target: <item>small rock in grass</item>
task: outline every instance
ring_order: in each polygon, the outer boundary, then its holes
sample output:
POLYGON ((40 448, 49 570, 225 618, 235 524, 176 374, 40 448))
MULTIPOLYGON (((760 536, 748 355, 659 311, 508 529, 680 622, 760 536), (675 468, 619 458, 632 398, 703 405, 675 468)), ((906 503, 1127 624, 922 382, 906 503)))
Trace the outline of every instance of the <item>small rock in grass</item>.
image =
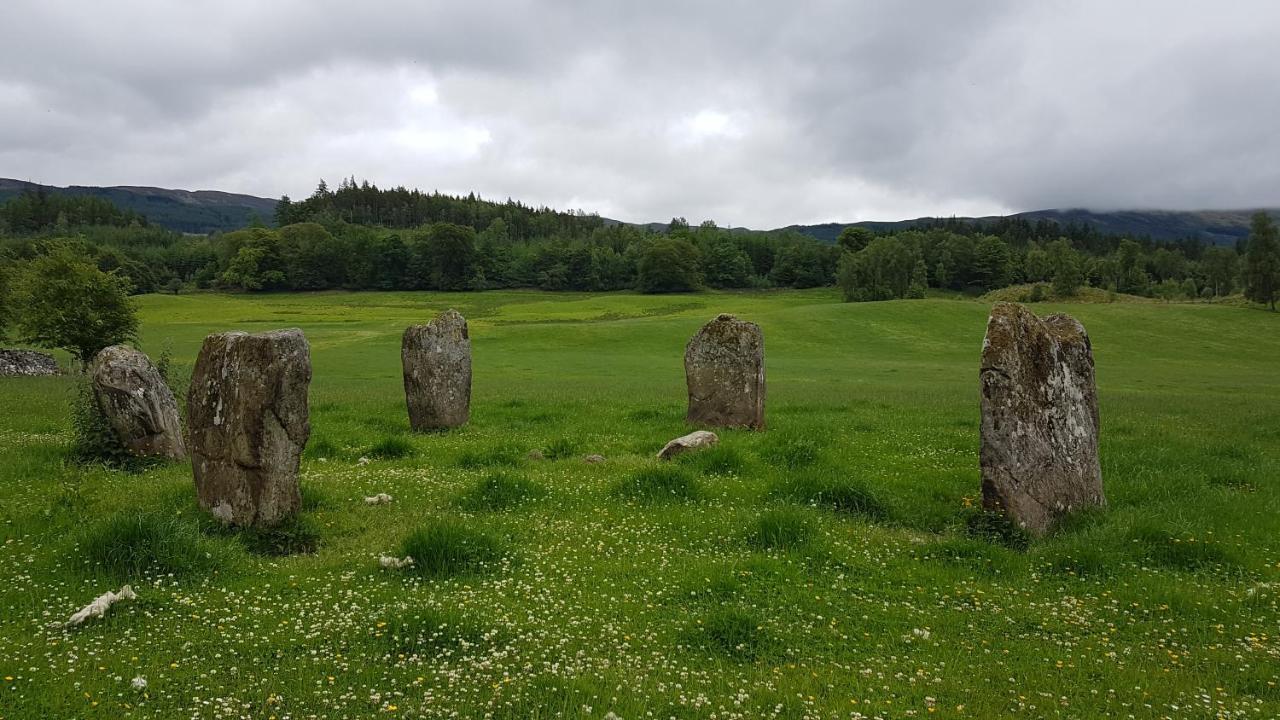
POLYGON ((383 555, 379 559, 380 566, 385 569, 402 569, 414 565, 414 559, 408 556, 401 558, 383 555))
POLYGON ((584 457, 584 462, 588 464, 597 464, 605 462, 606 458, 602 455, 598 454, 590 454, 584 457))
POLYGON ((669 460, 682 453, 714 446, 718 444, 719 440, 718 436, 713 432, 700 430, 674 439, 668 442, 657 455, 658 459, 669 460))
POLYGON ((375 495, 364 497, 364 502, 368 505, 376 505, 389 504, 394 499, 389 494, 383 493, 379 493, 375 495))
POLYGON ((540 450, 536 449, 528 452, 526 457, 530 460, 536 461, 540 461, 545 459, 545 454, 540 450))

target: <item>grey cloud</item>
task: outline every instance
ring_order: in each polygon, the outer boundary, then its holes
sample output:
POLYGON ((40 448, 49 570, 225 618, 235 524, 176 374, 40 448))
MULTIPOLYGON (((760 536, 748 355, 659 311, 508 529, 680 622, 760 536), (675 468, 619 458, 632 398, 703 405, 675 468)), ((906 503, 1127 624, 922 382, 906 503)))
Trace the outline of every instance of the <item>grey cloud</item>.
POLYGON ((800 222, 995 212, 1057 206, 1194 208, 1276 204, 1280 197, 1280 136, 1270 130, 1280 108, 1279 8, 1268 2, 946 2, 632 3, 580 0, 459 4, 435 2, 48 2, 9 0, 0 34, 0 174, 59 184, 150 184, 300 196, 319 179, 355 175, 376 181, 588 209, 638 222, 681 216, 760 227, 800 222))

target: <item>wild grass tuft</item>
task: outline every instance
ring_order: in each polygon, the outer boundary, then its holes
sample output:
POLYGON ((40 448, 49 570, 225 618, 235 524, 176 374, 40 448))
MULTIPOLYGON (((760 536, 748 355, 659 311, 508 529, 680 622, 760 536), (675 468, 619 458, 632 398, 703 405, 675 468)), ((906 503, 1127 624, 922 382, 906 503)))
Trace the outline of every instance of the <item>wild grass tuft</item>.
POLYGON ((668 500, 693 500, 700 496, 700 489, 695 479, 683 468, 669 464, 647 466, 637 471, 618 483, 616 490, 617 494, 628 498, 650 502, 668 500))
POLYGON ((501 444, 478 450, 467 450, 460 454, 457 461, 458 466, 465 469, 474 469, 499 466, 514 467, 521 463, 523 452, 519 447, 511 444, 501 444))
POLYGON ((966 512, 963 517, 965 532, 969 537, 998 545, 1021 552, 1027 550, 1031 543, 1031 535, 1015 524, 1004 514, 975 507, 966 512))
POLYGON ((578 445, 571 439, 562 437, 554 440, 547 445, 543 450, 544 458, 551 460, 559 460, 573 457, 578 454, 578 445))
POLYGON ((1231 552, 1216 541, 1176 534, 1166 529, 1145 524, 1134 529, 1129 536, 1137 549, 1141 560, 1159 567, 1188 572, 1204 572, 1233 573, 1241 570, 1240 562, 1231 552))
POLYGON ((110 517, 91 526, 80 535, 79 544, 91 566, 121 581, 140 579, 147 576, 172 576, 176 578, 188 578, 208 574, 222 565, 228 556, 227 547, 202 535, 198 521, 193 518, 162 512, 129 511, 110 517))
POLYGON ((295 514, 275 526, 264 528, 244 528, 237 531, 236 535, 248 551, 257 555, 274 556, 284 556, 316 553, 321 541, 321 534, 315 521, 305 514, 295 514))
POLYGON ((483 572, 502 557, 502 550, 498 540, 488 533, 474 528, 456 519, 442 518, 431 522, 409 535, 401 545, 401 554, 415 559, 409 571, 429 577, 444 577, 483 572))
POLYGON ((384 459, 401 459, 415 455, 415 449, 412 443, 402 436, 391 435, 383 438, 365 451, 365 455, 371 458, 384 459))
POLYGON ((706 475, 726 476, 737 474, 742 470, 744 463, 742 456, 735 448, 723 445, 718 445, 694 452, 688 452, 677 456, 677 463, 697 470, 706 475))
POLYGON ((313 438, 308 442, 304 452, 304 456, 309 459, 331 459, 339 456, 339 448, 328 439, 323 438, 313 438))
POLYGON ((758 517, 748 532, 747 538, 748 544, 755 548, 769 550, 786 550, 798 548, 808 544, 813 534, 812 528, 808 518, 804 513, 793 509, 781 509, 766 512, 758 517))
POLYGON ((546 494, 546 489, 542 485, 514 472, 508 471, 499 471, 479 480, 456 498, 456 504, 463 509, 474 511, 495 511, 508 509, 546 494))
POLYGON ((702 646, 714 652, 739 660, 749 661, 758 659, 768 654, 772 645, 768 633, 764 630, 761 622, 753 615, 743 610, 734 608, 721 608, 710 612, 701 619, 697 639, 702 646))
POLYGON ((817 442, 809 438, 782 435, 778 435, 768 441, 760 451, 761 458, 778 468, 793 470, 810 467, 817 463, 821 457, 821 448, 817 442))
POLYGON ((390 652, 408 654, 434 654, 455 650, 462 650, 484 643, 487 638, 485 630, 462 613, 453 609, 422 608, 390 615, 375 628, 374 637, 390 652))
POLYGON ((771 492, 772 496, 785 498, 819 507, 824 507, 876 521, 888 520, 892 514, 889 507, 861 483, 853 479, 836 475, 813 472, 788 476, 774 483, 771 492))

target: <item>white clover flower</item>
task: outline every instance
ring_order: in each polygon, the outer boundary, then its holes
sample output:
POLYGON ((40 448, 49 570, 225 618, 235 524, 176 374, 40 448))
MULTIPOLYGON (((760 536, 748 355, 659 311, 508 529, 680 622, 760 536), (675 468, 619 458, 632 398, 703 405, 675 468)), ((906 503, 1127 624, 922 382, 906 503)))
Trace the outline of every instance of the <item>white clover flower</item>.
POLYGON ((148 687, 148 680, 143 676, 136 676, 131 680, 130 684, 133 690, 138 691, 142 691, 148 687))

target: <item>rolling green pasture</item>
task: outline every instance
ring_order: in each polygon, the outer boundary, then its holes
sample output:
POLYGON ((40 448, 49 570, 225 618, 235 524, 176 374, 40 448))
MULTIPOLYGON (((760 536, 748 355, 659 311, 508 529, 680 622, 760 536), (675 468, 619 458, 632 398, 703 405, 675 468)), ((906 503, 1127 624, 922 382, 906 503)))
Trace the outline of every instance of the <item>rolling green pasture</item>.
POLYGON ((0 718, 339 718, 390 717, 598 718, 1117 717, 1280 717, 1280 315, 1232 307, 1192 304, 1036 305, 1037 312, 1067 310, 1085 323, 1094 344, 1101 409, 1103 474, 1110 506, 1034 543, 992 530, 978 512, 978 360, 988 306, 959 298, 846 305, 823 291, 657 296, 497 292, 474 294, 371 293, 153 296, 141 297, 142 347, 154 357, 169 348, 179 377, 188 377, 202 338, 211 331, 301 327, 312 344, 311 439, 301 467, 305 509, 297 533, 319 539, 315 553, 280 555, 210 526, 195 509, 189 465, 174 463, 132 472, 67 462, 74 377, 0 381, 0 718), (767 431, 723 431, 721 447, 659 469, 652 456, 669 438, 685 433, 682 355, 686 339, 718 312, 733 312, 763 326, 768 371, 767 431), (451 305, 469 318, 474 356, 472 423, 448 434, 409 434, 400 378, 400 333, 451 305), (378 566, 419 530, 416 548, 451 536, 465 563, 417 574, 378 566), (130 581, 140 598, 77 630, 57 624, 96 595, 130 581), (388 505, 365 505, 364 496, 392 494, 388 505))

